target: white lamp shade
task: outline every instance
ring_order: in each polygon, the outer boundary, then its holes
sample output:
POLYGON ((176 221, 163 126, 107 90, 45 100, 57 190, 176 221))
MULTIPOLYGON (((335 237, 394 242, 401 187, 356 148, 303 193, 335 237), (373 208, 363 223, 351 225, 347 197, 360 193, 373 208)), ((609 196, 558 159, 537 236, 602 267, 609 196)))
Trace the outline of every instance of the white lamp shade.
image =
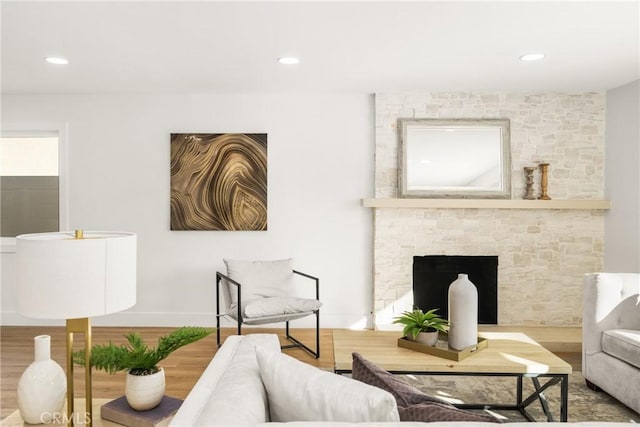
POLYGON ((136 304, 136 237, 135 233, 119 232, 97 232, 85 231, 83 239, 75 239, 73 232, 27 234, 17 236, 17 282, 18 312, 28 317, 54 319, 69 319, 90 317, 108 314, 124 310, 136 304))

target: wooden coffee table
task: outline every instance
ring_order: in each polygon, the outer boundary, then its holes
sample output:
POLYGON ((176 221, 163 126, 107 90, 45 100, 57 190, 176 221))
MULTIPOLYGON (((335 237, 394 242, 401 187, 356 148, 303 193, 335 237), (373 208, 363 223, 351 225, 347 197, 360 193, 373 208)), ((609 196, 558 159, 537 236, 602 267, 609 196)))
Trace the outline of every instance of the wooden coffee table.
POLYGON ((480 403, 455 405, 461 408, 518 410, 530 421, 535 421, 526 408, 538 399, 549 422, 554 420, 544 393, 549 387, 560 383, 560 421, 567 422, 568 390, 568 377, 572 370, 570 365, 524 334, 511 332, 484 332, 479 335, 489 340, 488 347, 463 360, 458 362, 399 347, 396 342, 401 333, 396 331, 366 331, 334 330, 333 335, 335 373, 350 373, 352 364, 352 352, 357 352, 367 359, 384 369, 395 374, 488 376, 512 376, 517 378, 516 404, 496 404, 480 403), (535 390, 530 396, 523 398, 522 384, 525 377, 531 377, 535 390), (548 379, 544 384, 540 384, 540 378, 548 379))

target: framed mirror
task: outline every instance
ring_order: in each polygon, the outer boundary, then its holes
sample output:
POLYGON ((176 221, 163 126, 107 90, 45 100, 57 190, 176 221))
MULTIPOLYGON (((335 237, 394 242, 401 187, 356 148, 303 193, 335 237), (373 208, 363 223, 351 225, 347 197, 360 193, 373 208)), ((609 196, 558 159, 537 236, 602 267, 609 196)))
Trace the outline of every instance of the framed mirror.
POLYGON ((400 143, 399 164, 399 192, 401 197, 450 198, 511 198, 510 123, 508 119, 399 119, 398 127, 400 143))

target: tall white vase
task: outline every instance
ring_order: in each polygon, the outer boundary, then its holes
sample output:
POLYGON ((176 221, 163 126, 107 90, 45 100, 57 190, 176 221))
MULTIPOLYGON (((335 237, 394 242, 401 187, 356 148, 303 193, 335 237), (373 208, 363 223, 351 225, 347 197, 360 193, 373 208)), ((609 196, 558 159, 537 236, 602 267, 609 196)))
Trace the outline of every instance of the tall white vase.
POLYGON ((34 361, 29 365, 20 378, 18 383, 17 398, 20 414, 25 422, 32 424, 50 423, 54 416, 60 416, 64 404, 67 386, 65 372, 59 364, 50 358, 50 335, 39 335, 34 338, 34 361))
POLYGON ((461 350, 467 347, 477 344, 477 330, 478 296, 476 287, 468 278, 468 274, 459 274, 457 279, 450 285, 448 292, 449 331, 448 336, 450 347, 456 350, 461 350))

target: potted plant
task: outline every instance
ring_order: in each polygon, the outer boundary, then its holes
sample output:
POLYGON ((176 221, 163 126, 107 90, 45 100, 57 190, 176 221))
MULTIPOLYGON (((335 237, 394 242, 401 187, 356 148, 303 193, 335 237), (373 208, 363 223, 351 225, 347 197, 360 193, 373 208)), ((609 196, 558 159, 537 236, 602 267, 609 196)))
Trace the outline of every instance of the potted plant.
POLYGON ((393 323, 404 325, 403 334, 409 339, 425 345, 432 346, 436 344, 439 332, 446 333, 449 322, 435 313, 439 309, 435 308, 424 312, 420 309, 415 309, 412 311, 404 311, 401 316, 395 318, 393 323))
MULTIPOLYGON (((149 348, 137 332, 125 335, 128 344, 115 345, 111 342, 106 345, 97 344, 92 347, 91 354, 91 366, 109 373, 113 374, 119 371, 127 371, 127 375, 125 387, 125 396, 129 404, 133 409, 140 410, 152 409, 160 403, 165 391, 165 380, 163 368, 158 366, 159 362, 166 358, 174 351, 181 347, 199 340, 211 334, 213 330, 208 328, 187 326, 176 329, 166 336, 160 337, 156 348, 149 348)), ((74 362, 85 367, 85 351, 74 352, 73 357, 74 362)))

